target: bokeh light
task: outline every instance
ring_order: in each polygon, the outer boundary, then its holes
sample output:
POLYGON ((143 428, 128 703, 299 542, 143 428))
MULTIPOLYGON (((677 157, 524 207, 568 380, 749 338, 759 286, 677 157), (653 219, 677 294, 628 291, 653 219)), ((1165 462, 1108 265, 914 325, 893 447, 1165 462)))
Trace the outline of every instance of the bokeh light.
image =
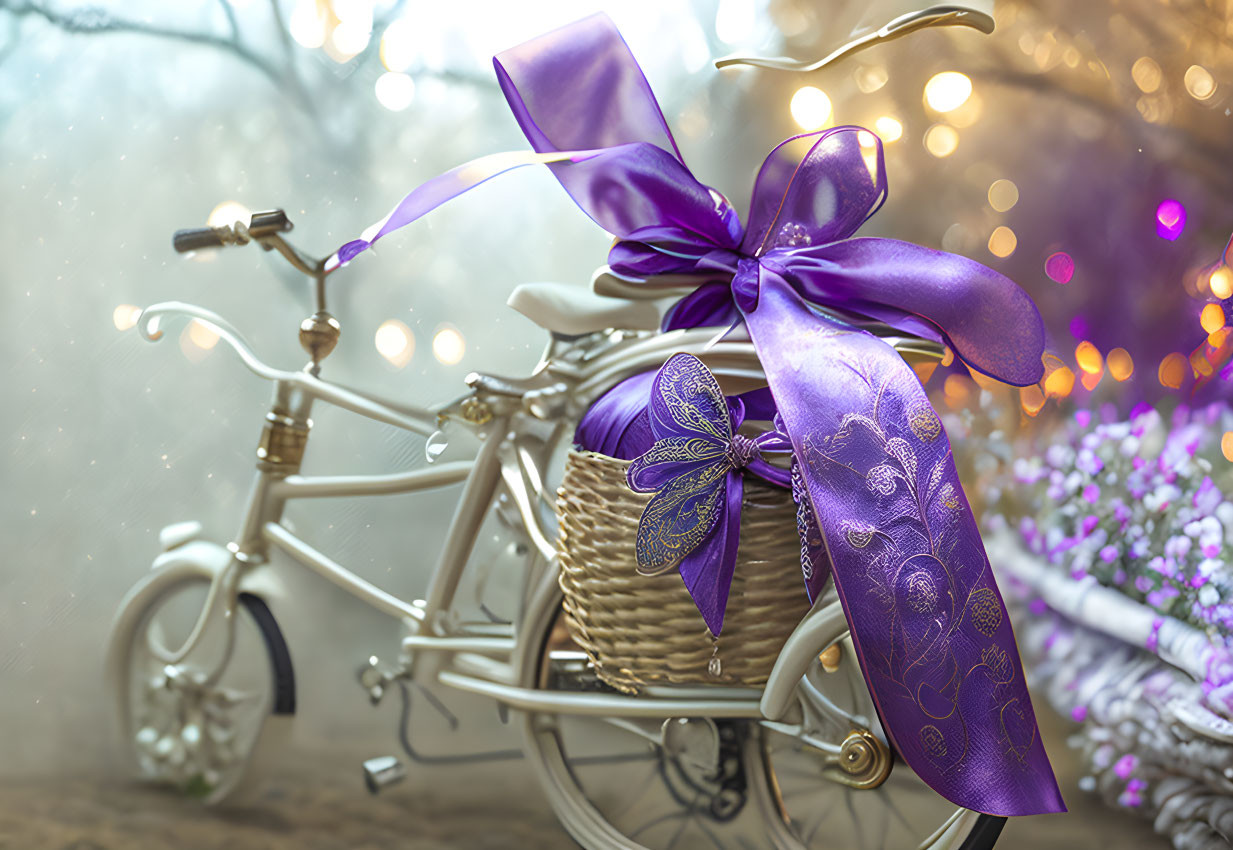
POLYGON ((1156 211, 1156 225, 1157 235, 1169 241, 1174 241, 1181 235, 1186 223, 1186 209, 1180 201, 1173 199, 1166 199, 1160 203, 1156 211))
POLYGON ((1044 406, 1046 402, 1045 396, 1040 388, 1036 385, 1020 388, 1020 400, 1022 408, 1027 415, 1033 417, 1037 415, 1044 406))
POLYGON ((1006 226, 999 226, 991 233, 988 243, 988 250, 996 256, 1002 258, 1007 257, 1015 251, 1017 246, 1017 237, 1014 231, 1006 226))
POLYGON ((902 137, 903 133, 903 126, 901 122, 895 118, 890 116, 882 116, 877 118, 874 125, 877 132, 884 142, 888 143, 896 141, 902 137))
POLYGON ((215 206, 207 218, 207 225, 211 227, 225 227, 241 223, 247 226, 251 220, 251 211, 244 205, 234 201, 225 201, 215 206))
POLYGON ((948 405, 954 408, 965 406, 972 395, 975 387, 971 379, 959 374, 952 374, 947 376, 943 384, 943 394, 948 405))
POLYGON ((1070 255, 1063 251, 1052 253, 1045 261, 1045 273, 1052 280, 1060 284, 1067 284, 1072 280, 1075 267, 1074 262, 1070 255))
POLYGON ((142 311, 141 308, 134 305, 122 304, 116 307, 113 312, 113 323, 116 329, 122 331, 127 330, 134 327, 142 311))
POLYGON ((1133 376, 1134 366, 1132 357, 1124 348, 1118 347, 1111 350, 1107 356, 1107 362, 1110 374, 1117 382, 1122 382, 1133 376))
POLYGON ((1197 100, 1204 101, 1210 99, 1215 93, 1217 86, 1216 82, 1210 71, 1199 65, 1191 65, 1184 74, 1184 84, 1188 93, 1197 100))
POLYGON ((1103 371, 1103 359, 1099 349, 1092 343, 1086 340, 1077 345, 1075 353, 1076 361, 1082 371, 1089 374, 1098 375, 1103 371))
POLYGON ((1212 294, 1218 298, 1225 299, 1233 296, 1233 271, 1227 266, 1222 266, 1212 272, 1209 278, 1209 284, 1212 294))
POLYGON ((880 65, 866 65, 858 68, 855 73, 855 79, 858 87, 862 93, 872 93, 882 88, 888 82, 888 74, 886 68, 880 65))
POLYGON ((828 95, 822 90, 812 86, 804 86, 796 91, 790 102, 790 111, 793 118, 802 129, 807 132, 822 128, 831 119, 832 109, 832 103, 828 95))
POLYGON ((335 61, 346 61, 363 51, 367 46, 371 37, 371 24, 367 27, 360 22, 345 20, 333 29, 327 41, 327 48, 333 48, 327 51, 335 61))
POLYGON ((187 327, 188 336, 192 343, 203 350, 210 350, 217 344, 219 337, 217 333, 211 328, 205 324, 194 319, 187 327))
POLYGON ((412 359, 415 347, 414 334, 407 325, 396 319, 390 319, 382 323, 377 329, 374 336, 374 344, 377 351, 384 359, 399 368, 405 367, 412 359))
POLYGON ((991 184, 988 191, 988 200, 991 207, 998 212, 1007 212, 1016 205, 1019 199, 1019 191, 1017 185, 1009 179, 998 179, 991 184))
POLYGON ((383 107, 391 111, 397 112, 405 110, 413 102, 415 94, 415 84, 412 78, 404 73, 391 71, 383 74, 377 79, 374 85, 374 91, 377 99, 383 107))
POLYGON ((1188 370, 1188 360, 1182 353, 1172 352, 1163 358, 1158 368, 1158 379, 1161 385, 1167 388, 1176 389, 1181 387, 1186 378, 1188 370))
POLYGON ((755 4, 749 0, 720 0, 715 19, 715 34, 722 41, 729 45, 736 45, 744 43, 756 29, 758 22, 758 10, 755 4))
POLYGON ((943 158, 952 154, 957 148, 959 141, 959 135, 957 130, 949 125, 937 124, 929 128, 924 137, 924 143, 927 150, 935 157, 943 158))
POLYGON ((432 349, 435 358, 444 365, 454 365, 461 361, 465 353, 466 345, 464 337, 457 329, 447 325, 441 327, 435 332, 432 343, 432 349))
POLYGON ((327 35, 327 22, 325 16, 319 8, 315 0, 299 0, 296 5, 290 17, 288 25, 291 36, 298 44, 305 48, 314 49, 322 47, 325 43, 327 35))
POLYGON ((1151 94, 1160 88, 1163 76, 1160 66, 1155 60, 1144 55, 1135 61, 1131 69, 1131 76, 1137 87, 1146 94, 1151 94))
POLYGON ((380 44, 380 58, 385 68, 392 72, 407 71, 415 58, 416 47, 415 36, 415 29, 410 19, 400 18, 391 23, 384 32, 380 44))
POLYGON ((1203 329, 1207 334, 1211 334, 1223 327, 1225 323, 1225 315, 1223 307, 1217 303, 1209 303, 1203 307, 1200 316, 1200 323, 1203 329))
POLYGON ((924 91, 925 101, 933 111, 944 113, 957 109, 965 103, 972 94, 972 82, 965 74, 949 71, 936 74, 926 83, 924 91))
POLYGON ((1074 372, 1068 367, 1063 365, 1048 373, 1044 381, 1044 392, 1048 397, 1063 398, 1069 395, 1073 390, 1075 382, 1074 372))
POLYGON ((1221 447, 1222 453, 1226 460, 1233 462, 1233 431, 1227 431, 1222 435, 1221 442, 1221 447))

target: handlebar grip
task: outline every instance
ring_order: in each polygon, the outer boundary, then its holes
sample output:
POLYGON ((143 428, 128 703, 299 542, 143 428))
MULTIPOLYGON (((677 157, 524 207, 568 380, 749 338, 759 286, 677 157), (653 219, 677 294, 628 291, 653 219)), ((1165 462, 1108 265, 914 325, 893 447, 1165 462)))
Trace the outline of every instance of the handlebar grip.
POLYGON ((205 248, 214 248, 221 247, 225 244, 222 238, 214 228, 206 227, 178 230, 173 235, 173 247, 176 252, 184 253, 205 248))

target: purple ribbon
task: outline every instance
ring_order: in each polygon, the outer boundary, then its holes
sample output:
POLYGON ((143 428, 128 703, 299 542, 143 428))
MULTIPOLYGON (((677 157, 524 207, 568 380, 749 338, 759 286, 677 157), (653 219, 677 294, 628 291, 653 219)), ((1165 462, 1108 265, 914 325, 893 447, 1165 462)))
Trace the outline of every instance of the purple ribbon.
POLYGON ((544 161, 581 209, 618 239, 608 258, 614 272, 635 279, 658 274, 691 275, 699 286, 667 315, 665 328, 746 323, 796 458, 803 530, 821 536, 866 680, 887 734, 900 756, 934 790, 957 805, 991 815, 1021 815, 1065 810, 1036 725, 1015 641, 940 421, 911 370, 885 342, 812 309, 811 302, 841 316, 871 317, 907 333, 946 343, 968 367, 1016 386, 1032 384, 1042 377, 1043 323, 1029 297, 1010 280, 973 260, 894 240, 851 237, 887 195, 880 141, 857 127, 840 127, 788 140, 773 151, 759 172, 745 226, 723 195, 698 181, 686 167, 642 71, 608 17, 596 15, 500 54, 494 60, 498 79, 517 120, 540 158, 484 158, 416 189, 385 219, 333 257, 332 269, 385 234, 506 168, 544 161))

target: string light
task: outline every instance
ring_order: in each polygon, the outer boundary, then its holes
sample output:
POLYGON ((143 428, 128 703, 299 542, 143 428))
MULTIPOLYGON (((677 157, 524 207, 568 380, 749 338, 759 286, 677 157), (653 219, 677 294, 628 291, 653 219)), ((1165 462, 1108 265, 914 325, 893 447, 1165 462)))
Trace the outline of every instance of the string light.
POLYGON ((1017 245, 1017 237, 1013 230, 1006 226, 998 226, 989 237, 988 248, 991 253, 1000 258, 1004 258, 1015 252, 1017 245))
POLYGON ((1019 191, 1017 185, 1009 179, 998 179, 991 184, 988 193, 988 200, 991 207, 998 212, 1007 212, 1016 205, 1019 199, 1019 191))
POLYGON ((1124 348, 1118 347, 1113 349, 1108 353, 1107 360, 1109 371, 1115 381, 1122 382, 1130 378, 1134 370, 1133 358, 1124 348))
POLYGON ((881 116, 875 120, 875 129, 884 142, 889 143, 896 141, 902 137, 903 131, 903 126, 901 122, 895 118, 890 116, 881 116))
POLYGON ((403 17, 392 22, 383 33, 380 43, 380 57, 383 65, 388 71, 399 72, 407 70, 411 65, 415 57, 415 30, 410 20, 403 17))
POLYGON ((1075 267, 1073 259, 1065 252, 1055 252, 1046 259, 1045 266, 1045 273, 1052 280, 1060 284, 1068 284, 1073 277, 1075 267))
POLYGON ((1196 375, 1206 377, 1210 376, 1213 372, 1214 368, 1204 352, 1200 349, 1193 350, 1189 358, 1189 363, 1191 368, 1196 375))
POLYGON ((466 346, 464 337, 457 329, 450 326, 443 326, 436 331, 433 338, 432 345, 433 353, 437 360, 445 365, 454 365, 461 361, 465 353, 466 346))
POLYGON ((387 72, 378 77, 374 85, 374 91, 377 99, 384 108, 396 112, 402 111, 409 107, 415 96, 415 83, 409 75, 399 72, 387 72))
POLYGON ((1200 324, 1204 331, 1209 335, 1214 333, 1225 325, 1225 315, 1223 307, 1217 303, 1208 303, 1202 310, 1200 314, 1200 324))
POLYGON ((290 33, 293 39, 304 48, 314 49, 322 47, 325 43, 327 35, 327 23, 315 0, 299 0, 296 5, 290 17, 288 24, 290 33))
POLYGON ((241 223, 247 226, 251 220, 251 211, 244 205, 234 201, 224 201, 216 206, 207 217, 207 225, 211 227, 221 227, 230 226, 241 223))
POLYGON ((957 109, 965 103, 972 94, 972 82, 965 74, 949 71, 936 74, 925 84, 924 94, 926 103, 934 112, 945 113, 957 109))
POLYGON ((947 376, 943 384, 943 392, 946 402, 952 407, 960 407, 966 404, 971 395, 973 387, 970 379, 958 374, 952 374, 947 376))
POLYGON ((1233 271, 1226 265, 1219 268, 1212 272, 1209 278, 1209 283, 1212 294, 1216 297, 1222 299, 1233 297, 1233 271))
POLYGON ((188 326, 187 330, 190 339, 192 343, 203 350, 210 350, 217 344, 219 337, 216 332, 205 324, 197 320, 193 320, 188 326))
POLYGON ((1076 361, 1082 371, 1091 374, 1100 374, 1103 370, 1103 359, 1099 350, 1092 342, 1084 340, 1076 348, 1076 361))
POLYGON ((1200 101, 1209 100, 1215 93, 1217 86, 1216 82, 1210 71, 1199 65, 1192 65, 1186 71, 1184 77, 1184 85, 1190 96, 1200 101))
POLYGON ((1131 76, 1137 87, 1146 94, 1151 94, 1159 88, 1163 79, 1162 71, 1158 63, 1150 57, 1144 56, 1136 60, 1131 69, 1131 76))
POLYGON ((1044 391, 1047 396, 1057 398, 1063 398, 1069 395, 1073 390, 1075 379, 1074 373, 1069 367, 1062 365, 1048 374, 1044 382, 1044 391))
POLYGON ((1180 236, 1185 226, 1187 217, 1185 207, 1180 201, 1173 199, 1165 199, 1159 205, 1156 212, 1156 225, 1157 235, 1169 241, 1174 241, 1180 236))
POLYGON ((1039 387, 1035 385, 1020 388, 1020 402, 1024 411, 1028 416, 1035 417, 1045 405, 1046 399, 1043 393, 1039 387))
POLYGON ((142 311, 139 307, 127 304, 121 304, 116 307, 113 312, 113 323, 117 330, 124 331, 134 327, 142 311))
POLYGON ((927 150, 934 156, 940 158, 947 157, 955 151, 959 142, 959 133, 953 127, 943 124, 934 124, 925 134, 924 143, 927 150))
POLYGON ((790 102, 790 111, 793 118, 802 129, 807 132, 822 128, 831 119, 832 109, 832 103, 828 95, 822 90, 812 86, 804 86, 795 92, 790 102))
POLYGON ((1188 360, 1182 353, 1174 352, 1163 358, 1158 368, 1158 379, 1162 386, 1172 389, 1180 388, 1186 376, 1188 360))
POLYGON ((856 84, 862 93, 872 93, 882 88, 888 80, 888 75, 885 67, 878 65, 871 66, 860 66, 855 73, 856 84))

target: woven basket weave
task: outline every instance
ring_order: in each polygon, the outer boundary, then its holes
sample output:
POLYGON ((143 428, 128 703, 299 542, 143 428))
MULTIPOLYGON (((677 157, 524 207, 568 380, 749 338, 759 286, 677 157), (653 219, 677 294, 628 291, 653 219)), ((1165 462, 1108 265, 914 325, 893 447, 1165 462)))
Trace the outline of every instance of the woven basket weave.
POLYGON ((749 686, 764 685, 783 644, 808 608, 800 570, 800 546, 795 523, 795 506, 788 491, 746 477, 737 562, 721 636, 714 641, 676 569, 654 577, 636 573, 635 541, 640 515, 651 496, 632 492, 625 481, 628 462, 597 454, 573 451, 569 456, 558 496, 560 584, 564 592, 564 620, 573 639, 585 650, 601 680, 621 691, 635 694, 643 685, 697 683, 749 686), (718 658, 718 675, 713 672, 712 657, 718 658))

